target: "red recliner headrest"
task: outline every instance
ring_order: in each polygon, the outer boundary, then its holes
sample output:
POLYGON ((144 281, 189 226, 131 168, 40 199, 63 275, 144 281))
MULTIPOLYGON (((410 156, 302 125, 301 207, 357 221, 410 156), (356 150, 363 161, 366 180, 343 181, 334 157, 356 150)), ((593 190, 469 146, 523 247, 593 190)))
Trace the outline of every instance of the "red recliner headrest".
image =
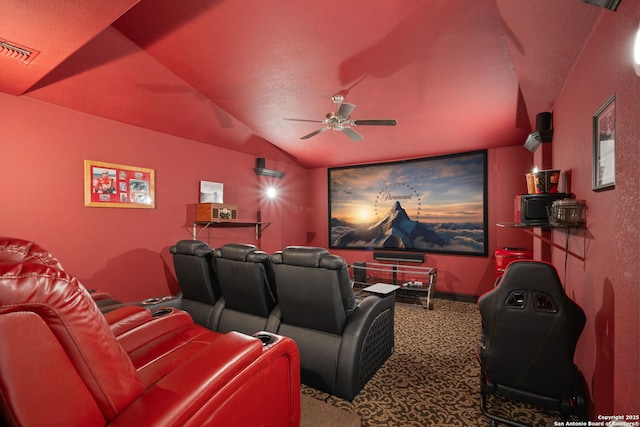
POLYGON ((17 263, 32 262, 50 266, 63 271, 63 268, 59 260, 48 251, 37 244, 27 240, 9 237, 0 237, 0 262, 13 262, 17 263))
MULTIPOLYGON (((63 271, 46 265, 35 263, 10 263, 2 262, 0 266, 0 316, 8 313, 29 312, 36 314, 49 328, 64 350, 107 420, 111 419, 145 391, 144 387, 124 349, 120 346, 97 306, 77 280, 63 271)), ((29 331, 15 330, 15 334, 28 334, 29 331)))

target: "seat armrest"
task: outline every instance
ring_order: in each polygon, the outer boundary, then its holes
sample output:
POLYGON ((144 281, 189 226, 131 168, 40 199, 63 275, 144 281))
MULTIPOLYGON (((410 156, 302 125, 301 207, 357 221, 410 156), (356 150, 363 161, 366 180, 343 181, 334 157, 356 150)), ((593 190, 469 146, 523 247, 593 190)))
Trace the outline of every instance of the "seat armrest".
POLYGON ((114 426, 147 425, 180 426, 198 426, 207 424, 226 425, 235 418, 241 420, 249 418, 264 425, 296 425, 299 421, 299 361, 297 349, 291 339, 282 337, 266 350, 259 339, 234 332, 230 332, 220 337, 190 358, 151 387, 107 425, 114 426), (282 399, 284 392, 290 398, 282 399), (273 393, 277 401, 269 396, 273 393))
POLYGON ((116 336, 118 341, 128 354, 137 349, 160 337, 187 326, 193 325, 193 321, 190 315, 186 312, 170 308, 165 309, 161 308, 152 312, 146 309, 141 308, 149 313, 147 321, 125 331, 116 336), (167 310, 166 314, 157 317, 152 316, 154 312, 163 312, 167 310))
POLYGON ((390 294, 383 297, 376 295, 371 295, 360 300, 358 305, 348 320, 342 335, 357 338, 361 341, 364 340, 366 332, 379 314, 388 309, 393 309, 395 305, 395 294, 390 294))
POLYGON ((123 306, 114 310, 103 314, 114 335, 118 336, 149 321, 153 319, 151 312, 145 308, 133 305, 128 306, 123 306))
POLYGON ((382 297, 375 295, 368 296, 362 299, 349 319, 343 333, 343 337, 338 358, 338 367, 336 387, 337 394, 353 398, 383 363, 394 352, 394 319, 395 293, 382 297), (362 384, 351 383, 351 378, 361 378, 362 384))

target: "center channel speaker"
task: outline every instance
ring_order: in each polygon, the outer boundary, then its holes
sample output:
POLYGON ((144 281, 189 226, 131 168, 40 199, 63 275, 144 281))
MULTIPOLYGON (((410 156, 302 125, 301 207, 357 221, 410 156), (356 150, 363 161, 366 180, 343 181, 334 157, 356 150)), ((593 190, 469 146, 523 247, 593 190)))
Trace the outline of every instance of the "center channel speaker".
POLYGON ((404 262, 424 263, 424 254, 418 253, 389 252, 382 252, 374 251, 373 256, 375 260, 383 261, 404 262))

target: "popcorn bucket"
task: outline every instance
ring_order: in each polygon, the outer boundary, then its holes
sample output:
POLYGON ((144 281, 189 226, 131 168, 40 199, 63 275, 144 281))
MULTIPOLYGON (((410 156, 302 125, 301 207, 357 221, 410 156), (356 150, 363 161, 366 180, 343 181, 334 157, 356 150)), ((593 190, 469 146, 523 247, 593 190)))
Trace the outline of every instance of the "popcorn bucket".
POLYGON ((535 177, 533 173, 527 173, 526 176, 527 190, 528 194, 536 194, 535 177))
POLYGON ((544 171, 539 171, 534 174, 535 180, 535 193, 539 194, 558 193, 558 188, 560 176, 560 170, 542 170, 544 171))

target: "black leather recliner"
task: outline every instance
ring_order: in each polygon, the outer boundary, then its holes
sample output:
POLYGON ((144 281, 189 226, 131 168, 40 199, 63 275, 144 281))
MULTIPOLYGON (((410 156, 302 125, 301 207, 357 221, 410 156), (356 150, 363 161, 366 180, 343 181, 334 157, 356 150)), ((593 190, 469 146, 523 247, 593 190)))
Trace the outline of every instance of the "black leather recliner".
POLYGON ((214 260, 220 286, 222 297, 217 304, 221 310, 217 331, 222 332, 236 331, 251 335, 257 332, 264 331, 276 332, 279 325, 279 317, 276 310, 277 300, 272 263, 268 253, 259 250, 255 245, 236 243, 231 243, 214 250, 214 260))
POLYGON ((214 269, 213 258, 213 250, 207 243, 196 240, 181 240, 169 249, 173 257, 176 276, 181 293, 177 300, 159 301, 162 303, 188 312, 196 323, 215 331, 220 315, 220 310, 214 306, 221 296, 220 286, 214 269))
POLYGON ((394 351, 394 316, 395 294, 382 297, 371 295, 357 301, 354 295, 345 260, 322 248, 299 246, 291 246, 272 255, 281 319, 279 334, 293 338, 299 349, 301 360, 301 383, 350 401, 354 398, 394 351))
POLYGON ((483 414, 491 419, 494 426, 499 422, 514 426, 525 426, 519 422, 500 415, 498 411, 490 410, 487 400, 488 395, 496 395, 512 400, 531 404, 560 412, 562 417, 576 416, 581 419, 586 418, 586 394, 584 378, 573 362, 577 342, 587 320, 582 309, 566 295, 554 265, 537 261, 516 261, 509 265, 495 288, 481 296, 477 302, 482 319, 483 337, 477 351, 481 367, 481 407, 483 414))

